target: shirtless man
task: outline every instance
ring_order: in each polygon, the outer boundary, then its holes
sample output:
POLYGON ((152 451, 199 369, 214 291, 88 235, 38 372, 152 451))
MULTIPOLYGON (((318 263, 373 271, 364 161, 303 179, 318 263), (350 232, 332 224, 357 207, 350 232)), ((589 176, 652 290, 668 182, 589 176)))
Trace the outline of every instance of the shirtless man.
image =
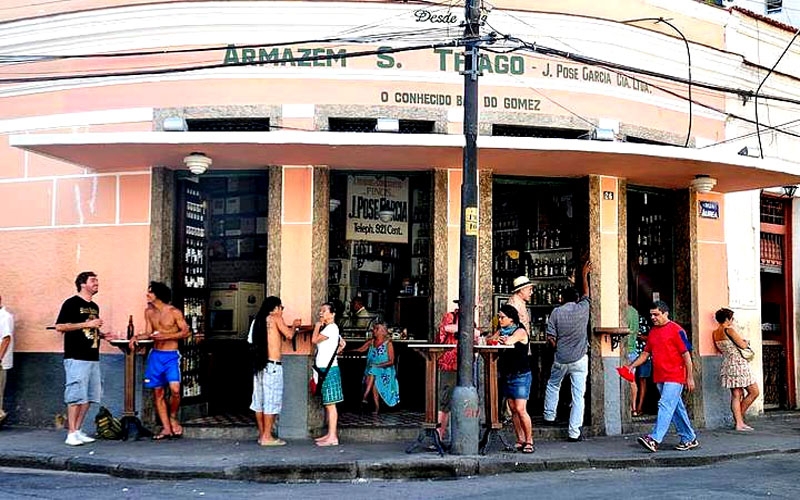
POLYGON ((154 440, 162 440, 166 438, 180 438, 183 434, 183 429, 178 420, 178 411, 180 403, 180 358, 178 340, 189 337, 190 331, 182 312, 170 304, 172 291, 164 283, 152 281, 147 294, 148 307, 145 311, 146 329, 145 333, 134 336, 131 340, 131 349, 140 339, 153 339, 154 345, 148 356, 144 379, 145 388, 153 389, 155 407, 162 424, 162 432, 153 437, 154 440), (170 393, 169 410, 165 398, 165 386, 169 387, 170 393))
POLYGON ((251 408, 255 413, 259 434, 258 443, 262 446, 284 446, 286 442, 273 436, 273 428, 276 417, 282 410, 283 381, 281 347, 283 338, 289 340, 293 338, 296 329, 301 323, 301 319, 295 319, 290 327, 283 320, 283 306, 279 297, 271 296, 264 300, 254 320, 252 337, 254 369, 253 390, 251 408))

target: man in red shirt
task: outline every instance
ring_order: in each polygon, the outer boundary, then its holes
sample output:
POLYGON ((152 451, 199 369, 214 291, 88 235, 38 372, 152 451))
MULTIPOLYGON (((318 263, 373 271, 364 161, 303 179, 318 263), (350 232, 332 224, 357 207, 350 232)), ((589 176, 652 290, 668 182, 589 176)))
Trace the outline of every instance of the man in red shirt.
MULTIPOLYGON (((440 356, 438 360, 439 375, 438 380, 438 421, 439 425, 438 429, 440 440, 444 441, 449 421, 451 396, 457 382, 457 348, 453 348, 440 356)), ((441 320, 438 331, 437 342, 441 344, 457 344, 458 338, 458 320, 459 310, 458 305, 459 301, 455 299, 456 308, 451 312, 445 313, 441 320)))
POLYGON ((670 423, 674 423, 681 440, 675 449, 681 451, 689 450, 699 446, 685 407, 681 397, 684 385, 690 392, 694 390, 693 369, 691 354, 691 345, 682 327, 668 318, 669 308, 665 302, 659 300, 653 303, 650 314, 653 325, 643 352, 628 367, 632 369, 646 362, 652 356, 653 378, 661 394, 658 406, 658 416, 651 434, 637 438, 640 445, 652 452, 656 452, 659 446, 669 429, 670 423))

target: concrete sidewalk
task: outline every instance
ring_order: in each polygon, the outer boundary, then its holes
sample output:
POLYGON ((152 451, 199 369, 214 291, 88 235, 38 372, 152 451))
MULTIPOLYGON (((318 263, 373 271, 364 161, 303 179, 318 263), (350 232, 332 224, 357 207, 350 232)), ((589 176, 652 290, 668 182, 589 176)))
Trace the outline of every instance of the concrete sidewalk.
POLYGON ((701 445, 698 449, 682 452, 671 450, 679 438, 670 433, 658 453, 650 453, 636 443, 636 436, 595 437, 582 442, 547 441, 536 443, 536 452, 530 455, 493 451, 484 456, 443 456, 425 451, 405 454, 408 443, 342 443, 339 447, 317 448, 311 440, 291 441, 287 446, 276 448, 260 447, 254 442, 184 439, 156 442, 148 440, 124 442, 102 441, 78 447, 64 446, 64 431, 3 427, 0 431, 0 466, 101 473, 119 477, 171 479, 206 478, 273 482, 324 481, 367 479, 424 479, 595 467, 608 468, 640 467, 693 466, 752 456, 800 452, 800 413, 790 413, 752 421, 755 432, 741 433, 730 430, 699 431, 698 439, 701 445))

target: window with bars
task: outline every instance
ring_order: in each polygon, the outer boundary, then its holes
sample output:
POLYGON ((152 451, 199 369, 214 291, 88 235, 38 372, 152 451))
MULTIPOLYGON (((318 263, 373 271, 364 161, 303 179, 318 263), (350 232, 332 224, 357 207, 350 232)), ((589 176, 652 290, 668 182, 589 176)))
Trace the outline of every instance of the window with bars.
MULTIPOLYGON (((376 128, 378 121, 376 118, 340 118, 332 117, 328 119, 329 125, 329 130, 335 132, 346 132, 369 133, 376 132, 376 128)), ((434 133, 435 129, 435 122, 424 120, 410 120, 400 119, 398 133, 405 134, 427 134, 434 133)))
POLYGON ((777 13, 782 11, 782 0, 765 0, 766 8, 766 13, 768 14, 777 13))
POLYGON ((774 198, 764 197, 762 195, 760 206, 760 219, 761 223, 765 223, 779 225, 785 225, 785 204, 782 200, 774 198))
POLYGON ((549 138, 554 138, 575 139, 586 138, 590 135, 590 130, 528 126, 500 124, 492 124, 492 136, 499 136, 522 137, 549 138))
POLYGON ((784 235, 765 232, 761 232, 760 245, 760 261, 762 266, 773 268, 777 270, 783 267, 784 257, 784 235))
POLYGON ((216 131, 220 132, 229 131, 270 131, 270 118, 211 118, 207 119, 203 119, 186 119, 188 131, 216 131))

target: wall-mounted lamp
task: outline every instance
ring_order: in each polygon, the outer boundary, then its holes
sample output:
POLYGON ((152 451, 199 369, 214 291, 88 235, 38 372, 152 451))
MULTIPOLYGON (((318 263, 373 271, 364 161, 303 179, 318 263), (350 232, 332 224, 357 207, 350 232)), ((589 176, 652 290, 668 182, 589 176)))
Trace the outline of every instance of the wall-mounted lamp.
POLYGON ((759 158, 761 157, 759 148, 746 146, 742 148, 742 149, 738 151, 738 155, 750 157, 755 158, 759 158))
POLYGON ((377 132, 391 132, 395 133, 399 132, 399 120, 392 118, 378 118, 376 123, 375 130, 377 132))
POLYGON ((613 129, 605 128, 595 128, 591 134, 591 139, 601 141, 616 141, 616 134, 613 129))
POLYGON ((163 131, 176 131, 183 132, 188 131, 188 125, 186 121, 183 117, 179 116, 169 116, 164 119, 163 126, 163 131))
POLYGON ((330 212, 333 212, 340 206, 341 202, 340 200, 331 198, 329 201, 329 208, 330 212))
POLYGON ((783 192, 785 197, 790 197, 788 198, 794 197, 794 195, 798 187, 797 185, 787 185, 782 187, 783 192))
POLYGON ((690 188, 694 190, 699 193, 706 193, 710 192, 717 183, 716 179, 704 174, 699 174, 701 175, 696 175, 694 179, 690 182, 690 188))
POLYGON ((212 164, 212 160, 203 153, 194 152, 184 158, 183 162, 192 174, 197 175, 201 175, 205 173, 212 164))

